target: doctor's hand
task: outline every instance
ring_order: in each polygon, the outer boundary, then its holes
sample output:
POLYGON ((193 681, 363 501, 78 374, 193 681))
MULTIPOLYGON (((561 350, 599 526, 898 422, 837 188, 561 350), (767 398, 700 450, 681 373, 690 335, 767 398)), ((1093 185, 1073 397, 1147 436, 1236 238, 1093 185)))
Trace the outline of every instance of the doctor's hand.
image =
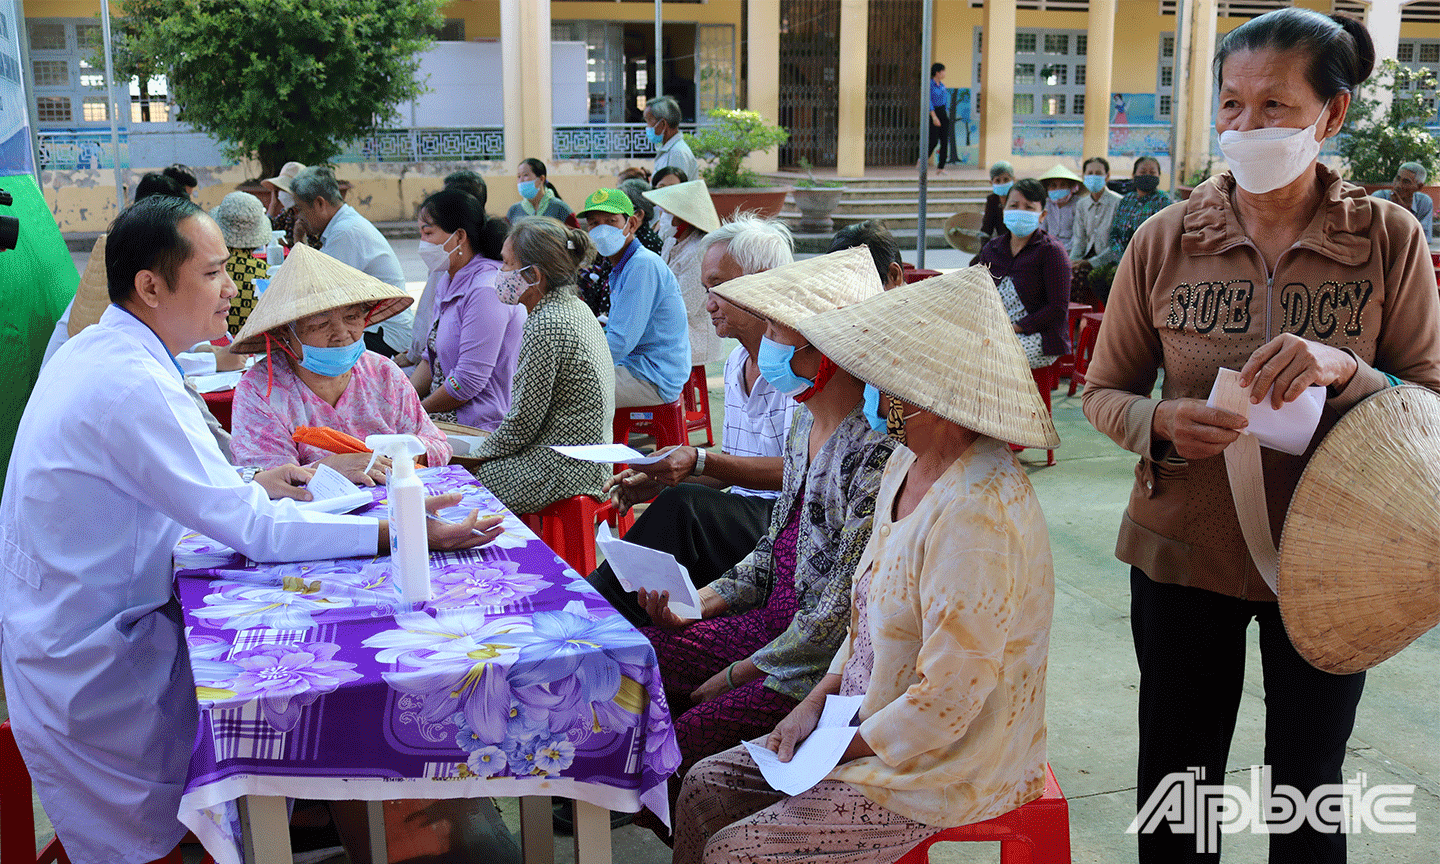
POLYGON ((322 459, 320 463, 331 467, 356 484, 363 486, 373 486, 385 482, 386 472, 391 466, 391 458, 382 455, 376 458, 374 464, 367 473, 366 466, 371 459, 372 453, 351 453, 349 454, 335 454, 322 459))
POLYGON ((313 477, 314 470, 291 464, 266 471, 256 473, 252 480, 263 488, 271 499, 289 498, 301 501, 310 501, 313 495, 303 486, 313 477))

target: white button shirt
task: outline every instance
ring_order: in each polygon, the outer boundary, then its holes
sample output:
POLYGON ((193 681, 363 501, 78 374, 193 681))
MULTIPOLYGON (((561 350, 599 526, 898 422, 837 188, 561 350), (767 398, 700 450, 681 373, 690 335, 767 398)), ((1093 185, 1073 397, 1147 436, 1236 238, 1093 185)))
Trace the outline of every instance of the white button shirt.
POLYGON ((665 167, 674 167, 684 172, 688 181, 699 179, 697 160, 693 153, 684 139, 683 133, 678 132, 659 147, 653 165, 653 172, 665 167))
MULTIPOLYGON (((375 225, 348 204, 342 204, 321 234, 321 251, 384 282, 402 290, 406 289, 406 281, 398 258, 389 242, 375 225)), ((367 328, 367 332, 380 333, 388 346, 397 353, 408 350, 415 318, 413 309, 409 308, 380 323, 367 328)))
POLYGON ((308 560, 374 554, 378 530, 375 519, 303 513, 289 501, 271 502, 260 485, 243 482, 219 451, 165 346, 147 325, 122 308, 111 305, 98 323, 67 342, 42 371, 19 427, 0 506, 0 658, 12 726, 41 800, 74 864, 151 861, 168 853, 186 832, 176 817, 196 732, 198 711, 178 601, 173 597, 172 548, 187 530, 200 531, 256 560, 308 560))

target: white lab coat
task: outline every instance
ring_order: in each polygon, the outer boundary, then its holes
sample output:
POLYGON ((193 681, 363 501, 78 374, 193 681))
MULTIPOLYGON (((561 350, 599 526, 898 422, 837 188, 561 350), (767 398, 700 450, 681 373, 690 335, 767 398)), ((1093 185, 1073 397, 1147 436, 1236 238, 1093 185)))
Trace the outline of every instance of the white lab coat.
POLYGON ((196 730, 198 711, 178 603, 172 595, 172 549, 186 530, 198 530, 257 560, 308 560, 374 554, 378 530, 375 519, 304 513, 288 501, 270 502, 261 486, 244 483, 221 455, 165 346, 142 321, 113 305, 96 324, 67 342, 43 369, 18 430, 0 509, 0 657, 12 726, 43 805, 74 864, 152 861, 169 852, 186 831, 176 818, 196 730))

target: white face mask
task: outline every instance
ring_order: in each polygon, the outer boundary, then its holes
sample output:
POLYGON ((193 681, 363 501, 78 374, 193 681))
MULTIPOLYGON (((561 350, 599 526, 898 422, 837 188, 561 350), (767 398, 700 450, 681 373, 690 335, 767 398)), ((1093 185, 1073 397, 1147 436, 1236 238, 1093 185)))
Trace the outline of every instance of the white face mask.
POLYGON ((1240 188, 1252 194, 1262 194, 1284 187, 1299 178, 1317 159, 1322 143, 1314 137, 1320 121, 1328 115, 1328 100, 1316 120, 1304 129, 1285 127, 1262 128, 1245 131, 1227 130, 1220 135, 1219 142, 1222 153, 1240 188))
POLYGON ((283 208, 287 209, 287 210, 295 206, 295 199, 292 193, 282 190, 278 190, 278 196, 283 208))
POLYGON ((663 242, 673 239, 676 230, 670 213, 657 207, 656 209, 659 214, 654 224, 654 229, 663 242))
POLYGON ((450 258, 454 251, 458 251, 458 243, 455 249, 447 251, 444 246, 455 236, 453 231, 445 240, 438 244, 422 240, 418 244, 418 255, 427 268, 427 272, 431 272, 448 267, 450 258))

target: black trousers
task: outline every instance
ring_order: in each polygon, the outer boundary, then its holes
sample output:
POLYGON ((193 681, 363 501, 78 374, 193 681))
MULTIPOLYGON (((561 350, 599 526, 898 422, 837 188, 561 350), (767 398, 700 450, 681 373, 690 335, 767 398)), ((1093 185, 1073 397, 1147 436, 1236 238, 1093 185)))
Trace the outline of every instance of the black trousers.
POLYGON ((937 158, 937 170, 943 170, 949 148, 949 129, 950 123, 944 107, 931 108, 940 121, 940 125, 930 124, 927 155, 934 152, 938 144, 940 148, 937 158))
MULTIPOLYGON (((1245 672, 1246 631, 1252 618, 1258 622, 1265 700, 1265 762, 1271 769, 1271 784, 1293 786, 1306 796, 1319 785, 1341 783, 1342 764, 1364 683, 1364 673, 1337 676, 1314 668, 1297 653, 1285 632, 1277 603, 1244 600, 1193 587, 1154 582, 1137 568, 1131 568, 1132 630, 1140 670, 1138 800, 1141 809, 1166 776, 1196 767, 1205 769, 1200 784, 1250 786, 1250 774, 1224 775, 1235 725, 1245 672)), ((1292 833, 1269 835, 1269 862, 1345 862, 1345 834, 1318 832, 1307 823, 1292 833)), ((1219 861, 1218 845, 1214 854, 1198 853, 1194 834, 1173 834, 1162 824, 1156 832, 1138 835, 1141 864, 1219 861)))
MULTIPOLYGON (((627 541, 671 553, 687 570, 696 588, 703 587, 718 578, 752 551, 769 527, 774 499, 734 494, 693 483, 683 483, 665 490, 651 502, 624 537, 627 541)), ((647 626, 652 622, 639 604, 635 593, 625 591, 608 563, 603 563, 586 579, 636 627, 647 626)))

